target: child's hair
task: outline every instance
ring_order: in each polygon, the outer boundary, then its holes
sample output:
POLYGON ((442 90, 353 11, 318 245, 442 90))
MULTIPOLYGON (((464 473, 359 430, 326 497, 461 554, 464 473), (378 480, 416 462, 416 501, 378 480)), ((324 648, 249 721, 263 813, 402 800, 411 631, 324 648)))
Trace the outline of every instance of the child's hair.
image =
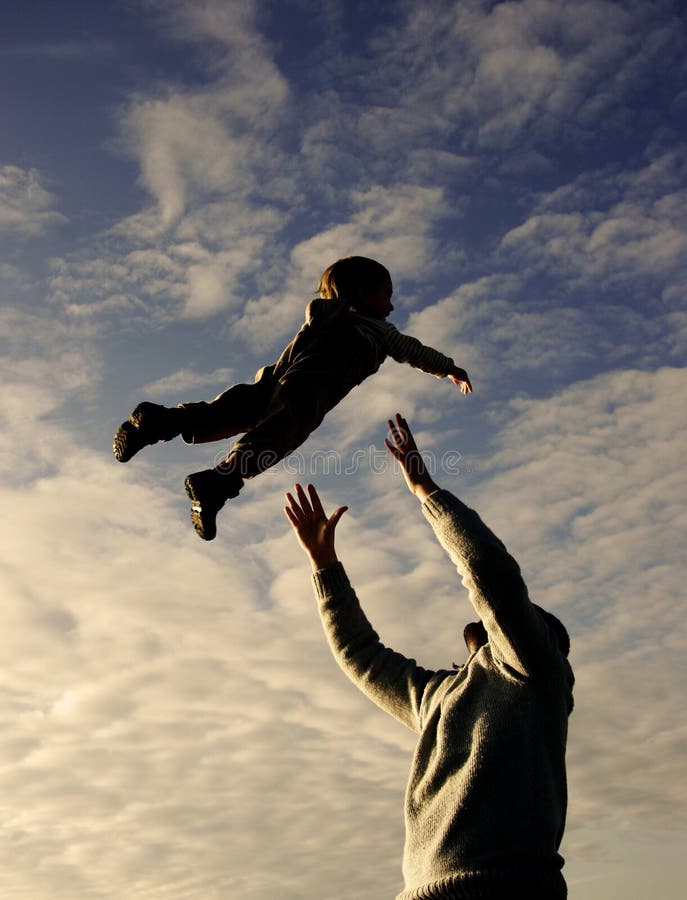
POLYGON ((345 299, 354 304, 359 298, 361 288, 374 289, 391 280, 389 271, 378 262, 372 259, 360 256, 350 256, 338 260, 326 269, 320 279, 317 289, 323 299, 345 299))

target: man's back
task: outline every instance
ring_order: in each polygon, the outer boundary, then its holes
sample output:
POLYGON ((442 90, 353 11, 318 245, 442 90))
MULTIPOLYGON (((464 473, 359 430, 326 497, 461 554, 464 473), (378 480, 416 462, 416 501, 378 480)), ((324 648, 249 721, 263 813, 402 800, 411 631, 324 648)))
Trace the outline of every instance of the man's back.
MULTIPOLYGON (((420 709, 420 734, 412 762, 405 801, 406 837, 403 868, 406 885, 456 886, 471 878, 481 881, 486 876, 499 890, 520 883, 529 888, 538 884, 554 897, 565 895, 560 872, 563 861, 557 853, 564 827, 567 801, 565 755, 568 716, 572 707, 571 678, 566 660, 548 678, 530 679, 508 670, 492 656, 488 643, 470 656, 465 665, 455 672, 438 672, 426 685, 420 709)), ((412 891, 399 896, 412 897, 412 891)))

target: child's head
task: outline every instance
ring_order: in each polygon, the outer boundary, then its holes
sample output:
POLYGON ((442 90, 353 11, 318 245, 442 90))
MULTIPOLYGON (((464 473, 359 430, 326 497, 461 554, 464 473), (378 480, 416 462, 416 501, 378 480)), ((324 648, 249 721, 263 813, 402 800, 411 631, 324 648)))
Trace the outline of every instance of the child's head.
POLYGON ((351 309, 364 315, 368 315, 378 318, 386 318, 393 309, 390 300, 393 289, 390 274, 384 266, 372 259, 359 256, 350 256, 339 260, 327 268, 321 277, 318 286, 318 291, 324 299, 342 299, 347 301, 351 309))

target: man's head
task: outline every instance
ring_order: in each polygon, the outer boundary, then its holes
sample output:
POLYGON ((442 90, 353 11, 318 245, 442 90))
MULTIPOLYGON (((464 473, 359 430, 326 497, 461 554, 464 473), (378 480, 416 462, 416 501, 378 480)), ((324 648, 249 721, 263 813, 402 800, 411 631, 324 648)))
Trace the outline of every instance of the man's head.
POLYGON ((393 309, 391 298, 393 290, 390 274, 384 266, 372 259, 360 256, 351 256, 340 259, 330 266, 321 276, 317 290, 324 299, 339 299, 346 300, 354 311, 376 318, 385 319, 393 309))
POLYGON ((482 646, 488 642, 488 638, 486 630, 481 621, 468 623, 465 627, 463 635, 467 648, 470 653, 475 652, 482 646))
MULTIPOLYGON (((566 629, 557 617, 538 606, 533 605, 546 624, 555 635, 557 639, 560 651, 566 658, 570 650, 570 638, 566 629)), ((470 623, 465 627, 463 635, 469 652, 475 652, 488 642, 488 636, 485 628, 481 621, 470 623)))

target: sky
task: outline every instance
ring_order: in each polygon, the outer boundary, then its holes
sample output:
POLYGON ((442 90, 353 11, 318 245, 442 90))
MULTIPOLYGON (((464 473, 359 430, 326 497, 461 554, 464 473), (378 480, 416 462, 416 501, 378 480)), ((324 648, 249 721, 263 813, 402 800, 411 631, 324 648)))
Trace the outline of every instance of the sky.
POLYGON ((315 608, 308 565, 283 514, 283 494, 298 480, 315 482, 328 510, 347 504, 336 546, 364 607, 384 642, 432 669, 465 661, 462 628, 472 617, 466 593, 383 447, 387 419, 399 410, 408 418, 437 481, 477 509, 519 562, 534 601, 556 613, 571 632, 576 685, 568 748, 569 814, 562 850, 571 900, 682 900, 685 881, 687 726, 684 561, 686 555, 687 11, 679 0, 366 0, 62 0, 28 0, 4 7, 0 35, 0 191, 1 479, 0 895, 4 900, 389 899, 402 888, 403 795, 415 737, 357 693, 330 657, 315 608), (232 442, 194 446, 176 442, 147 449, 124 467, 111 456, 112 434, 140 399, 164 404, 208 398, 274 360, 299 327, 323 269, 348 253, 373 256, 393 273, 395 325, 445 353, 471 374, 474 394, 390 360, 340 404, 297 453, 252 482, 220 515, 217 540, 201 543, 191 528, 183 478, 220 460, 232 442))

